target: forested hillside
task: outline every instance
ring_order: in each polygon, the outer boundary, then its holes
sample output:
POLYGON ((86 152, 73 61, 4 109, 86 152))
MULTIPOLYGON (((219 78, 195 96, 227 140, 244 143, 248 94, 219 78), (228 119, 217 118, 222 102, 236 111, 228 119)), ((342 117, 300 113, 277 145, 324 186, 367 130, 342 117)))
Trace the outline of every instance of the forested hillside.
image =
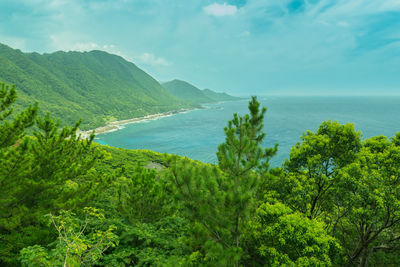
POLYGON ((59 118, 61 125, 72 125, 75 121, 82 119, 81 129, 89 129, 103 125, 112 120, 128 119, 145 115, 185 108, 193 107, 193 105, 176 98, 166 90, 153 78, 132 63, 125 60, 121 57, 101 51, 82 52, 57 52, 49 54, 25 53, 0 44, 0 80, 17 85, 19 97, 16 106, 17 110, 21 110, 29 104, 35 101, 39 101, 41 114, 48 112, 59 118))
POLYGON ((289 158, 280 168, 270 168, 269 161, 276 154, 278 146, 267 148, 261 146, 267 136, 263 131, 265 110, 254 96, 249 103, 249 113, 243 116, 235 114, 224 129, 226 139, 217 148, 218 165, 207 164, 172 155, 165 155, 145 150, 129 150, 93 144, 94 135, 82 141, 77 134, 78 125, 60 128, 51 117, 38 115, 38 107, 34 105, 20 112, 13 113, 16 97, 15 88, 0 84, 0 266, 255 266, 400 266, 400 133, 390 138, 379 136, 363 140, 352 124, 343 125, 332 121, 323 122, 316 132, 307 131, 292 149, 289 158), (32 136, 26 136, 27 130, 34 126, 32 136))
POLYGON ((207 89, 203 89, 202 92, 203 94, 212 99, 216 101, 230 101, 239 100, 242 98, 232 96, 227 94, 228 93, 221 93, 212 91, 214 90, 207 89))
POLYGON ((208 89, 201 90, 193 85, 187 82, 175 79, 171 81, 163 83, 162 84, 170 93, 184 101, 197 104, 206 103, 210 103, 222 101, 227 101, 238 100, 241 98, 234 97, 229 95, 225 93, 218 93, 208 89))

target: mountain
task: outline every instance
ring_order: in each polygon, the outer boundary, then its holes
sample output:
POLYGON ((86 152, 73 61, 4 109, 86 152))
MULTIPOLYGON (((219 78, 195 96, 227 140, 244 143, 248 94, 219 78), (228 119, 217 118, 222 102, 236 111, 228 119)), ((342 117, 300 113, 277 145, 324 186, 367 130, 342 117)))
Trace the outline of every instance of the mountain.
POLYGON ((181 100, 170 93, 153 78, 135 65, 119 56, 100 51, 82 52, 57 52, 49 54, 25 53, 0 44, 0 81, 16 85, 18 92, 17 110, 38 101, 42 113, 50 112, 52 116, 60 118, 60 125, 69 125, 82 118, 81 129, 90 129, 103 125, 112 120, 119 120, 142 116, 150 114, 193 107, 194 105, 181 100))
POLYGON ((209 103, 216 102, 215 100, 206 96, 200 89, 189 83, 184 81, 175 79, 171 81, 163 83, 162 84, 171 94, 185 101, 198 104, 203 103, 209 103))
POLYGON ((180 80, 175 79, 171 81, 163 83, 162 84, 170 93, 182 100, 189 102, 198 104, 205 103, 210 103, 222 101, 227 101, 238 100, 241 98, 231 96, 225 93, 218 93, 208 89, 201 90, 193 85, 187 82, 180 80))
POLYGON ((213 91, 209 89, 203 89, 202 91, 204 95, 216 101, 232 101, 239 100, 242 98, 232 96, 227 94, 228 93, 221 93, 213 91))

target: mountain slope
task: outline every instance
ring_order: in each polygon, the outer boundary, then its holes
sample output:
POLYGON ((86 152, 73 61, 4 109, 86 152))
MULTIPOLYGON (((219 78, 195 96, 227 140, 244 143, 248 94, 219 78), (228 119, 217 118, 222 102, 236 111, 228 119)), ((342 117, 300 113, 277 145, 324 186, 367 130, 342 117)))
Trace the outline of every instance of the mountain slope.
POLYGON ((206 103, 212 103, 222 101, 232 101, 239 100, 242 98, 232 96, 225 93, 221 93, 215 92, 209 89, 205 89, 201 90, 193 85, 187 82, 180 80, 175 79, 171 81, 163 83, 162 84, 170 93, 184 101, 185 101, 197 104, 206 103))
POLYGON ((203 89, 202 91, 204 95, 216 101, 230 101, 239 100, 242 98, 232 96, 227 94, 228 93, 221 93, 215 92, 209 89, 203 89))
POLYGON ((175 97, 150 76, 132 63, 125 60, 121 57, 101 51, 82 52, 57 52, 49 54, 25 53, 0 44, 0 81, 17 85, 19 97, 18 105, 21 108, 35 101, 39 102, 42 113, 49 112, 54 116, 59 118, 62 125, 69 125, 82 118, 81 129, 88 129, 103 125, 112 120, 126 119, 156 113, 194 106, 175 97))
POLYGON ((199 89, 191 84, 187 82, 175 79, 175 80, 170 81, 162 84, 171 94, 185 101, 198 104, 203 103, 208 103, 217 102, 217 101, 208 97, 199 89))

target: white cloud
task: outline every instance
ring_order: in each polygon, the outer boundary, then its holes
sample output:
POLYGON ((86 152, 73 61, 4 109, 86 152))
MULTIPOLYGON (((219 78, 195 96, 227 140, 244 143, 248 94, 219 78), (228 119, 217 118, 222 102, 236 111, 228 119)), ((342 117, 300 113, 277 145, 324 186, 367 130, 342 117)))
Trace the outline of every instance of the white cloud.
POLYGON ((170 66, 172 63, 161 57, 158 57, 153 54, 149 53, 144 53, 137 58, 137 59, 143 63, 148 65, 155 66, 170 66))
POLYGON ((209 15, 218 16, 232 16, 236 14, 237 12, 237 7, 234 5, 229 5, 225 3, 223 4, 213 3, 203 8, 204 12, 209 15))
POLYGON ((89 43, 76 43, 72 45, 69 49, 69 50, 76 51, 89 51, 99 49, 100 47, 97 43, 91 42, 87 42, 89 43))
POLYGON ((337 0, 334 5, 330 5, 330 0, 323 0, 318 4, 313 7, 310 7, 309 13, 330 18, 347 17, 368 16, 368 15, 391 11, 400 11, 400 0, 372 0, 368 1, 362 0, 354 0, 350 1, 346 0, 337 0))
POLYGON ((77 51, 81 51, 82 52, 86 51, 99 50, 105 51, 111 54, 114 54, 123 57, 128 60, 130 60, 129 58, 120 51, 118 50, 116 46, 112 44, 108 45, 107 44, 103 45, 100 45, 96 43, 92 42, 82 43, 79 42, 74 44, 67 50, 77 51))
POLYGON ((77 39, 83 36, 75 36, 70 33, 62 33, 64 34, 52 35, 50 37, 50 47, 52 51, 56 50, 69 51, 77 51, 82 52, 96 50, 100 50, 105 51, 109 53, 118 55, 123 57, 128 60, 130 59, 120 51, 115 45, 111 44, 99 44, 95 42, 77 42, 74 37, 77 39))

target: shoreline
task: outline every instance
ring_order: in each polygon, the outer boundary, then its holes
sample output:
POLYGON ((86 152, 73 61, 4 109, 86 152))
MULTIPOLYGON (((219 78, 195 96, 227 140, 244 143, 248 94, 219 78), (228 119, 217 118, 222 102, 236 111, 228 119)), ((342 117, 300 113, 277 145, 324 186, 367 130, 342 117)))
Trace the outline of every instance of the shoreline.
POLYGON ((83 131, 78 130, 77 134, 80 135, 80 139, 84 139, 88 138, 93 131, 97 137, 98 135, 112 132, 120 130, 124 128, 123 126, 129 124, 141 122, 148 120, 153 120, 174 115, 176 114, 183 113, 189 111, 196 110, 199 108, 182 108, 182 109, 170 111, 143 116, 130 119, 123 120, 113 121, 104 126, 101 126, 94 129, 83 131))

